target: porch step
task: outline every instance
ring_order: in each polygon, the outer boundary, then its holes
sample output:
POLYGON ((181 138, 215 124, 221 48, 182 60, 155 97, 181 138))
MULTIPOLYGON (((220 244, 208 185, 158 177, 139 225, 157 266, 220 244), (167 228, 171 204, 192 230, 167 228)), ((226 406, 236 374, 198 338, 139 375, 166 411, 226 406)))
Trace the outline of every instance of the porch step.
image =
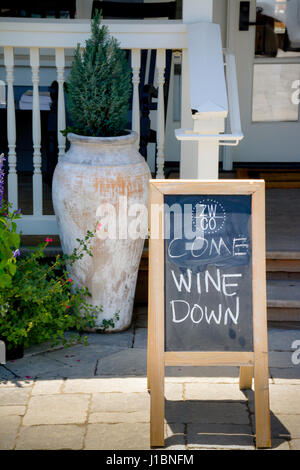
POLYGON ((292 251, 272 251, 274 252, 269 251, 266 255, 266 261, 267 271, 269 278, 277 278, 273 275, 280 274, 282 279, 283 275, 287 278, 294 277, 299 277, 300 273, 300 252, 292 251))
POLYGON ((270 168, 237 168, 237 179, 264 179, 266 183, 266 188, 300 188, 300 169, 270 168))
POLYGON ((291 279, 287 280, 267 280, 267 298, 268 320, 271 321, 300 321, 300 279, 294 280, 291 279))

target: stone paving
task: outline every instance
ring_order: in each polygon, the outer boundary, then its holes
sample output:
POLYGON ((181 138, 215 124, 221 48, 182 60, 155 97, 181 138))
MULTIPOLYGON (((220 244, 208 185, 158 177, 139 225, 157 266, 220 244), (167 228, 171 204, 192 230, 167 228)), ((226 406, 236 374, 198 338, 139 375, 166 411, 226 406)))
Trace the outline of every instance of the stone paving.
MULTIPOLYGON (((139 308, 133 326, 125 332, 117 334, 88 334, 88 347, 79 344, 67 349, 47 350, 48 346, 44 345, 26 351, 25 357, 0 367, 0 449, 50 449, 149 450, 149 395, 146 388, 146 360, 147 336, 145 308, 139 308)), ((165 390, 165 449, 187 450, 208 449, 240 449, 255 450, 254 400, 252 391, 240 392, 238 385, 238 367, 232 367, 167 367, 166 371, 165 390)), ((300 450, 300 366, 292 363, 292 343, 300 339, 300 329, 273 328, 269 326, 270 394, 272 430, 272 450, 300 450)), ((300 359, 300 352, 294 356, 300 359)))

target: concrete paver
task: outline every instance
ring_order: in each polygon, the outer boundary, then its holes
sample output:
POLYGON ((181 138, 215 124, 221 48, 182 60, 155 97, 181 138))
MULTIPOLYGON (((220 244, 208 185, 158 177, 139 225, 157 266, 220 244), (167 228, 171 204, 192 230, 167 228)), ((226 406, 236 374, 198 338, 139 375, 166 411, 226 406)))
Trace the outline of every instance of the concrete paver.
POLYGON ((0 404, 3 405, 26 405, 27 402, 29 397, 30 389, 22 388, 3 388, 1 389, 0 390, 0 404))
POLYGON ((99 361, 96 375, 101 376, 145 376, 146 374, 147 353, 145 349, 135 349, 125 349, 117 353, 104 358, 104 359, 99 361))
POLYGON ((150 417, 149 407, 143 411, 139 410, 140 411, 125 412, 127 411, 109 412, 91 412, 89 416, 89 423, 105 423, 109 424, 128 423, 149 423, 150 417))
POLYGON ((15 442, 17 435, 18 430, 20 425, 21 419, 19 416, 1 416, 0 435, 0 450, 10 450, 14 449, 15 442))
MULTIPOLYGON (((149 410, 150 396, 147 390, 146 368, 147 350, 147 329, 137 324, 125 332, 105 335, 94 333, 88 334, 89 346, 77 345, 69 348, 45 351, 32 348, 25 357, 0 367, 0 449, 65 449, 130 450, 149 449, 149 410)), ((254 395, 253 391, 240 392, 238 384, 239 367, 167 367, 165 382, 165 449, 183 450, 228 449, 254 449, 255 438, 254 395)), ((272 450, 291 450, 300 448, 300 366, 291 363, 291 343, 300 337, 300 331, 269 328, 271 421, 272 425, 272 450)))
POLYGON ((185 425, 181 423, 174 423, 170 424, 166 423, 165 426, 165 447, 169 450, 187 450, 185 430, 185 425))
POLYGON ((276 384, 291 384, 300 385, 300 367, 290 366, 292 367, 286 368, 270 368, 270 374, 272 378, 273 383, 276 384))
POLYGON ((14 416, 12 415, 18 416, 22 416, 25 414, 26 408, 25 406, 14 406, 6 405, 8 406, 3 405, 1 406, 0 407, 0 418, 2 418, 4 416, 14 416))
POLYGON ((121 423, 119 424, 109 424, 105 425, 101 424, 89 424, 87 428, 87 433, 86 435, 84 449, 91 450, 149 450, 149 424, 143 423, 121 423))
POLYGON ((294 439, 296 440, 292 440, 290 444, 291 451, 292 450, 300 450, 300 439, 294 439))
POLYGON ((54 395, 43 395, 31 397, 28 406, 28 410, 23 420, 23 425, 29 426, 30 425, 55 424, 85 423, 87 416, 87 412, 89 400, 89 394, 74 395, 76 394, 69 395, 56 394, 54 395))
POLYGON ((60 392, 64 383, 63 380, 38 380, 40 381, 36 381, 31 392, 33 396, 36 395, 49 395, 61 393, 60 392))
POLYGON ((78 450, 82 449, 85 430, 85 427, 78 425, 73 424, 69 425, 51 425, 29 426, 23 426, 17 439, 16 446, 16 450, 78 450))
POLYGON ((166 400, 183 400, 184 398, 184 384, 182 383, 166 383, 165 385, 164 392, 166 400))
POLYGON ((190 382, 194 381, 195 382, 201 381, 211 383, 213 382, 218 383, 237 383, 239 375, 239 367, 199 367, 187 366, 183 367, 167 366, 165 374, 166 380, 167 382, 169 377, 173 382, 174 380, 179 381, 186 382, 186 381, 190 382))
POLYGON ((254 442, 250 426, 245 425, 227 424, 219 424, 217 425, 213 424, 197 425, 193 424, 187 426, 187 440, 189 449, 197 448, 224 449, 228 448, 233 449, 254 450, 254 442))
POLYGON ((236 401, 240 402, 246 400, 245 394, 240 390, 237 384, 216 384, 212 387, 210 383, 187 383, 185 386, 185 390, 184 395, 186 400, 209 400, 232 401, 236 401))
POLYGON ((143 349, 147 349, 147 334, 148 332, 146 328, 136 328, 133 346, 135 348, 143 349))
POLYGON ((281 450, 279 451, 287 450, 291 450, 290 444, 289 442, 285 440, 281 440, 272 438, 271 447, 270 449, 262 449, 265 450, 281 450))
POLYGON ((166 401, 166 411, 165 413, 167 422, 171 423, 174 422, 195 423, 220 424, 229 424, 233 423, 238 424, 249 424, 249 418, 246 404, 244 404, 233 402, 231 403, 219 401, 209 402, 205 400, 201 401, 197 400, 186 400, 184 401, 166 401))
POLYGON ((142 392, 146 392, 147 388, 147 381, 145 377, 117 378, 115 377, 103 378, 99 378, 83 379, 70 379, 66 380, 64 385, 63 392, 66 393, 87 393, 112 392, 110 393, 119 392, 135 393, 142 392))
POLYGON ((97 412, 109 412, 113 413, 124 412, 129 413, 139 411, 146 413, 149 407, 149 397, 148 393, 98 393, 92 395, 92 398, 90 408, 90 413, 97 412))
POLYGON ((274 438, 287 439, 293 439, 297 438, 300 439, 300 414, 296 415, 292 414, 288 415, 280 414, 274 415, 272 412, 271 419, 271 433, 274 438))
POLYGON ((9 361, 6 366, 13 373, 16 378, 25 379, 27 378, 32 379, 45 376, 48 374, 58 374, 58 370, 63 366, 57 361, 51 359, 51 353, 50 353, 46 355, 46 354, 29 357, 25 357, 14 361, 15 362, 9 361))
POLYGON ((300 385, 281 385, 270 384, 270 404, 271 408, 274 413, 287 414, 298 414, 300 420, 300 407, 299 403, 300 391, 300 385))

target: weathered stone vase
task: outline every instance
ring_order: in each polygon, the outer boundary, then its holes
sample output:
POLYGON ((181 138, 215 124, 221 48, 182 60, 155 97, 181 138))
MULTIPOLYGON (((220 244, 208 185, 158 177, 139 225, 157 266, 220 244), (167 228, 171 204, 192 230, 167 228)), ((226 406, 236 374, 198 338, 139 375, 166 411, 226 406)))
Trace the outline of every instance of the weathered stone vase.
MULTIPOLYGON (((143 237, 133 238, 126 233, 126 226, 130 226, 134 217, 128 215, 133 204, 139 204, 148 208, 148 182, 151 175, 147 164, 136 148, 137 133, 131 132, 126 135, 118 137, 90 137, 68 134, 68 138, 71 144, 70 149, 57 165, 54 174, 52 191, 54 208, 58 223, 62 248, 65 253, 70 254, 77 245, 76 239, 85 237, 87 230, 93 230, 100 219, 99 214, 104 215, 103 209, 105 204, 115 212, 116 237, 103 239, 99 238, 103 229, 107 231, 107 227, 100 226, 92 245, 93 257, 87 255, 73 265, 71 274, 75 285, 88 287, 93 297, 88 302, 94 305, 102 306, 103 312, 99 315, 96 325, 100 326, 103 319, 110 320, 118 311, 120 320, 115 323, 114 331, 120 331, 129 327, 131 323, 133 306, 138 270, 144 243, 143 237)), ((147 233, 147 217, 139 225, 139 233, 147 233)))

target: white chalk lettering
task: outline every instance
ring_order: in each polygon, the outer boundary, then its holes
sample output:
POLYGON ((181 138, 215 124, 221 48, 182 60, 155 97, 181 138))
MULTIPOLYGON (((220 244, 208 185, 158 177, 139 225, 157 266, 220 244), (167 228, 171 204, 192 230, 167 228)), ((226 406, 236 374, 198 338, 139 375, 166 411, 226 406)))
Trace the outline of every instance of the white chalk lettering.
POLYGON ((221 321, 222 317, 222 306, 223 305, 219 304, 219 315, 217 319, 217 315, 216 317, 214 310, 211 310, 211 312, 209 316, 208 313, 208 309, 206 305, 205 307, 205 317, 208 324, 211 322, 212 318, 214 319, 215 323, 219 325, 221 321))
POLYGON ((204 312, 203 314, 203 309, 198 304, 194 304, 194 305, 191 311, 191 319, 193 323, 197 324, 201 322, 203 318, 204 312), (200 312, 200 316, 198 320, 196 321, 194 317, 194 312, 197 308, 200 312))
POLYGON ((178 240, 181 240, 178 238, 174 238, 170 243, 168 247, 168 256, 171 258, 178 258, 182 257, 186 255, 186 253, 178 254, 177 255, 172 252, 176 250, 173 247, 173 243, 178 240))
POLYGON ((217 291, 221 292, 221 280, 220 271, 221 270, 217 269, 217 282, 215 282, 215 281, 211 274, 206 269, 205 274, 205 283, 206 291, 208 294, 209 290, 209 280, 214 287, 217 291))
POLYGON ((211 241, 210 251, 209 254, 211 255, 214 248, 218 256, 219 255, 220 257, 222 246, 230 255, 231 253, 231 252, 229 248, 226 245, 222 237, 220 237, 218 242, 218 246, 214 238, 211 241))
POLYGON ((232 277, 242 277, 242 274, 238 274, 240 273, 236 274, 223 274, 222 277, 222 290, 224 295, 227 296, 234 296, 238 293, 236 292, 230 292, 232 293, 227 292, 227 288, 230 287, 238 287, 238 284, 236 283, 226 283, 226 279, 232 277))
POLYGON ((187 282, 183 274, 180 274, 179 277, 179 282, 177 279, 175 274, 173 270, 171 270, 172 276, 178 291, 181 292, 182 290, 182 286, 184 285, 185 290, 190 293, 191 292, 192 272, 189 268, 186 272, 187 274, 188 279, 187 282))
POLYGON ((247 238, 234 238, 233 241, 233 256, 244 256, 248 254, 249 243, 245 243, 247 240, 247 238))
POLYGON ((225 308, 220 302, 214 309, 205 305, 193 304, 192 308, 188 302, 183 300, 174 300, 170 301, 172 313, 172 321, 175 323, 180 323, 185 322, 189 317, 193 324, 198 324, 204 321, 209 325, 219 325, 223 322, 226 326, 231 318, 234 324, 238 323, 240 308, 239 296, 235 297, 235 312, 233 307, 229 307, 225 308))
POLYGON ((196 258, 200 257, 204 254, 208 247, 208 242, 207 240, 202 238, 203 237, 197 237, 191 245, 191 252, 192 256, 196 258), (201 252, 197 255, 196 256, 195 251, 199 251, 201 252), (197 244, 201 246, 197 248, 197 244))
POLYGON ((224 325, 227 325, 228 321, 228 316, 230 316, 234 324, 236 324, 238 323, 239 313, 239 297, 236 297, 236 312, 234 317, 234 315, 230 308, 227 308, 225 312, 224 319, 224 325))
POLYGON ((180 323, 186 320, 188 317, 190 313, 190 307, 189 303, 183 300, 173 300, 169 303, 171 303, 172 311, 172 321, 175 323, 180 323), (188 308, 187 313, 183 318, 178 319, 176 316, 175 302, 177 305, 178 303, 185 304, 187 307, 188 308))

